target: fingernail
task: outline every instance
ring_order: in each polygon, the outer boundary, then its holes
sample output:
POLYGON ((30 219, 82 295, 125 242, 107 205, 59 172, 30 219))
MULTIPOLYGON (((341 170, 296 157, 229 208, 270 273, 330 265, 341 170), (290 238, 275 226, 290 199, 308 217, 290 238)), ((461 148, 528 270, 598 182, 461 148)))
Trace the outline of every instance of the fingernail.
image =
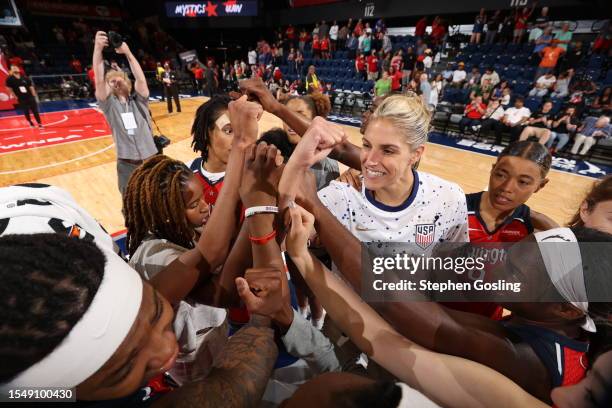
POLYGON ((290 201, 288 204, 288 208, 292 209, 296 208, 296 203, 294 201, 290 201))

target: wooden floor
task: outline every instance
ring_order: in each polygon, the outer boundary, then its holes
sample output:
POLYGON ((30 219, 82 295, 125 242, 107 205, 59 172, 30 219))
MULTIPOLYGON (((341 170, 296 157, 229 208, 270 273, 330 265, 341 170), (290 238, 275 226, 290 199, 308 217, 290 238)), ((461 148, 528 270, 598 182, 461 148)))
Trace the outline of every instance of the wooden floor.
MULTIPOLYGON (((56 185, 69 191, 77 201, 87 209, 110 233, 124 229, 121 211, 121 201, 117 186, 115 151, 110 135, 100 138, 0 155, 0 186, 32 181, 56 185)), ((494 157, 429 143, 419 169, 458 183, 466 193, 480 191, 487 186, 489 174, 494 157)), ((586 190, 591 186, 594 179, 558 171, 551 171, 548 186, 533 196, 528 203, 533 209, 544 213, 561 223, 565 223, 577 208, 586 190)), ((194 98, 181 101, 183 112, 168 115, 164 103, 153 103, 151 107, 153 114, 163 133, 171 139, 173 143, 164 151, 167 155, 183 161, 189 161, 196 157, 190 146, 191 140, 190 132, 195 110, 207 98, 194 98)), ((260 121, 260 132, 282 125, 281 121, 267 112, 260 121)), ((346 126, 351 141, 360 145, 361 138, 357 127, 346 126)))

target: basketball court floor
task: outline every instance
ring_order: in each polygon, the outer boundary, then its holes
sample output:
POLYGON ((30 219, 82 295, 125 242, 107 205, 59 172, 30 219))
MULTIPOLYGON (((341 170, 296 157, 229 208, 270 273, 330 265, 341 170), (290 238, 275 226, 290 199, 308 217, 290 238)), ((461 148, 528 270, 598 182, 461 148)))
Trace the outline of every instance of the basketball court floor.
MULTIPOLYGON (((37 182, 55 185, 68 190, 110 233, 118 233, 124 229, 120 196, 117 186, 115 151, 110 131, 102 115, 92 103, 63 103, 45 110, 51 110, 42 114, 44 129, 31 129, 23 116, 0 116, 0 186, 29 182, 37 182)), ((466 193, 480 191, 487 187, 490 168, 496 158, 492 155, 499 147, 475 143, 466 139, 454 140, 450 144, 446 135, 432 134, 419 169, 458 183, 466 193)), ((549 173, 550 182, 543 190, 532 196, 528 203, 534 210, 545 213, 560 223, 565 223, 576 210, 582 198, 596 177, 606 174, 609 169, 587 163, 573 163, 555 159, 556 168, 549 173), (560 169, 570 170, 570 165, 575 174, 560 169)), ((154 117, 162 132, 173 141, 165 150, 166 155, 187 162, 196 157, 190 146, 191 140, 190 131, 195 111, 206 98, 202 97, 181 99, 182 113, 167 114, 165 103, 152 102, 150 106, 154 117)), ((279 119, 266 112, 260 122, 260 132, 283 125, 279 119)), ((343 124, 352 142, 360 145, 361 140, 358 127, 343 124)))

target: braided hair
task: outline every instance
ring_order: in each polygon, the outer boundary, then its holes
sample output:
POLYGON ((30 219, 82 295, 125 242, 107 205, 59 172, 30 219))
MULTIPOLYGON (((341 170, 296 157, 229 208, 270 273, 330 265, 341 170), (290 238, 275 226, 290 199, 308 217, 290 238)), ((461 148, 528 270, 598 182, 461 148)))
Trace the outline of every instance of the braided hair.
POLYGON ((195 152, 199 152, 205 162, 208 158, 208 149, 210 145, 210 134, 214 129, 216 120, 226 111, 231 100, 229 96, 223 95, 218 95, 213 97, 203 104, 197 109, 191 132, 193 139, 191 146, 195 152))
POLYGON ((53 351, 64 339, 88 309, 102 281, 106 259, 101 250, 92 242, 53 233, 39 234, 7 235, 0 238, 0 299, 2 310, 0 329, 0 383, 5 383, 41 360, 53 351))
POLYGON ((512 143, 506 147, 504 149, 498 156, 497 161, 504 157, 518 157, 531 161, 540 167, 540 171, 542 178, 545 178, 551 167, 552 161, 552 157, 546 148, 538 142, 525 140, 526 141, 519 141, 512 143))
POLYGON ((185 214, 185 205, 182 194, 186 185, 193 174, 187 166, 181 162, 162 155, 157 155, 147 160, 138 168, 134 171, 129 180, 124 197, 124 215, 128 232, 126 243, 130 255, 134 254, 144 238, 149 234, 154 234, 159 238, 164 239, 186 248, 193 248, 194 230, 189 226, 185 214))

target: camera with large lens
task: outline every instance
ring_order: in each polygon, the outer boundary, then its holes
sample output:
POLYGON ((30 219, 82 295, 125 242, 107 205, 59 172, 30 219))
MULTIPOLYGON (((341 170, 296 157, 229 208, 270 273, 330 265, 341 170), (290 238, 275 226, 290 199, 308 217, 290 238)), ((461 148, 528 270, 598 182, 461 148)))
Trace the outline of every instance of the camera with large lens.
POLYGON ((109 42, 110 45, 114 48, 119 48, 124 41, 124 39, 122 35, 118 33, 113 31, 109 31, 107 35, 109 42))

